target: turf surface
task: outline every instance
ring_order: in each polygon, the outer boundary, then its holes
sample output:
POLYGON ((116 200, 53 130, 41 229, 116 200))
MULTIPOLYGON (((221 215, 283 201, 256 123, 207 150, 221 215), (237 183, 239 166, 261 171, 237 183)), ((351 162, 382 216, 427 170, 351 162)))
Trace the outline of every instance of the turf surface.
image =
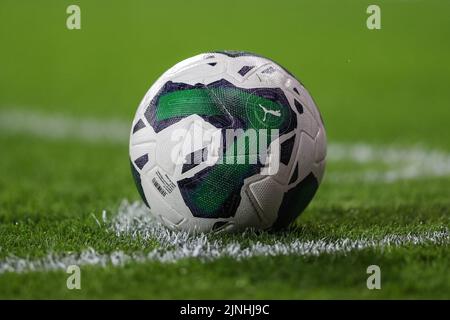
MULTIPOLYGON (((259 53, 274 59, 296 74, 312 93, 321 110, 331 145, 363 143, 379 148, 418 148, 431 158, 435 149, 445 155, 444 170, 450 155, 450 92, 447 87, 450 82, 450 22, 448 15, 450 4, 443 1, 378 1, 382 11, 382 30, 372 32, 365 27, 367 1, 286 1, 275 4, 271 1, 229 1, 226 6, 204 1, 147 2, 143 1, 78 1, 82 11, 82 30, 70 31, 65 28, 67 1, 4 1, 0 5, 0 110, 6 114, 12 110, 30 114, 61 115, 82 121, 86 118, 130 122, 140 100, 151 83, 166 69, 178 61, 203 51, 221 49, 239 49, 259 53)), ((122 267, 82 267, 82 291, 66 289, 67 274, 63 271, 10 272, 0 273, 0 298, 420 298, 450 298, 449 245, 410 245, 402 247, 371 248, 356 252, 305 256, 257 257, 241 261, 225 258, 209 262, 190 259, 168 264, 158 262, 130 263, 122 267), (382 289, 371 291, 366 288, 366 267, 372 264, 380 265, 382 272, 382 289)), ((101 221, 103 209, 111 219, 116 213, 122 199, 139 200, 129 170, 127 144, 122 142, 86 141, 69 137, 57 139, 13 131, 0 126, 0 263, 13 256, 34 260, 52 253, 80 252, 88 248, 104 253, 120 250, 127 253, 150 251, 159 246, 158 241, 113 234, 101 221)), ((291 230, 276 235, 218 236, 222 241, 239 241, 244 246, 257 242, 357 238, 446 230, 450 225, 450 176, 446 174, 424 174, 391 182, 359 178, 372 171, 387 172, 403 164, 338 160, 331 155, 324 182, 312 203, 291 230)))

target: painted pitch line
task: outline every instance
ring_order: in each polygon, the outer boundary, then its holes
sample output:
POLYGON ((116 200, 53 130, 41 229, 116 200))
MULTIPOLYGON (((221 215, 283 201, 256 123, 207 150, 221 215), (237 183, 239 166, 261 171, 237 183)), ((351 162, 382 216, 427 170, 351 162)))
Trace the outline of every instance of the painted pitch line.
POLYGON ((231 258, 237 261, 262 256, 318 256, 326 254, 345 254, 366 249, 378 249, 407 246, 430 245, 450 245, 450 236, 447 229, 414 234, 397 235, 395 234, 387 235, 381 238, 367 238, 353 239, 343 238, 335 240, 305 240, 297 239, 289 241, 272 240, 267 243, 255 242, 247 246, 243 246, 237 241, 210 240, 210 236, 203 234, 195 236, 169 230, 154 221, 145 207, 138 202, 130 204, 123 202, 116 217, 109 221, 105 217, 103 222, 110 230, 118 236, 124 236, 139 237, 147 241, 156 240, 160 243, 160 247, 147 253, 140 252, 128 253, 121 251, 116 251, 109 253, 101 253, 91 248, 78 253, 57 254, 51 253, 42 258, 32 259, 10 256, 0 261, 0 274, 10 272, 20 273, 38 271, 66 270, 69 265, 106 267, 111 266, 121 266, 131 263, 157 262, 162 263, 175 263, 180 260, 192 258, 205 262, 213 261, 222 258, 231 258))
POLYGON ((98 143, 107 141, 113 143, 126 144, 128 141, 128 137, 131 124, 116 120, 101 120, 81 118, 76 118, 63 115, 50 115, 34 111, 24 111, 23 109, 15 110, 8 110, 0 109, 0 131, 8 133, 36 136, 41 138, 58 140, 71 139, 86 142, 98 143))
MULTIPOLYGON (((331 163, 344 162, 352 162, 356 170, 342 171, 326 171, 326 181, 335 183, 358 182, 375 182, 388 183, 403 180, 432 177, 443 177, 450 176, 450 153, 418 147, 380 146, 358 143, 354 144, 342 143, 328 143, 327 162, 331 163), (384 169, 372 169, 381 165, 384 169), (363 165, 363 170, 357 169, 363 165)), ((71 139, 93 143, 107 142, 121 144, 127 144, 131 124, 122 121, 112 120, 81 119, 60 115, 49 115, 33 111, 0 109, 0 131, 11 134, 24 134, 49 139, 71 139)))
POLYGON ((327 160, 331 162, 342 162, 349 161, 358 164, 366 165, 375 164, 381 165, 387 169, 383 170, 366 169, 358 174, 354 173, 335 173, 329 178, 335 180, 340 181, 363 180, 369 182, 393 182, 399 180, 405 180, 423 177, 441 177, 450 175, 450 154, 442 151, 423 148, 417 146, 413 147, 393 146, 377 146, 360 143, 350 144, 335 143, 328 146, 327 160))
MULTIPOLYGON (((351 181, 372 181, 391 182, 399 180, 426 177, 450 176, 450 154, 436 150, 432 150, 416 147, 409 148, 390 146, 377 146, 359 143, 355 144, 331 143, 328 147, 327 162, 339 162, 350 161, 360 165, 381 164, 385 166, 387 170, 366 170, 362 172, 333 172, 327 173, 327 180, 334 182, 351 181)), ((30 111, 10 110, 0 110, 0 130, 10 133, 31 135, 49 139, 73 139, 96 143, 105 141, 122 144, 127 143, 130 125, 124 122, 113 120, 77 119, 59 115, 47 115, 30 111)))

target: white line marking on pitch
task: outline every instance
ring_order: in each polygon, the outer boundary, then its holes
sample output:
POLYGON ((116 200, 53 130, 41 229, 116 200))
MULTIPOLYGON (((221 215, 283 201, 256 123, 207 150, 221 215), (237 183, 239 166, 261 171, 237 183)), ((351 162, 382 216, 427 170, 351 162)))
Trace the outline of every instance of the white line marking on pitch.
POLYGON ((10 256, 0 261, 0 273, 13 272, 19 273, 37 271, 65 270, 69 265, 106 267, 107 266, 121 266, 133 262, 140 263, 149 262, 174 263, 183 259, 194 258, 205 262, 227 257, 237 260, 247 259, 260 256, 285 256, 289 255, 302 256, 317 256, 325 254, 343 254, 366 249, 380 249, 390 247, 398 247, 412 245, 448 245, 450 241, 449 231, 445 229, 415 234, 397 235, 393 234, 378 238, 343 239, 331 240, 322 239, 316 240, 302 240, 298 239, 285 241, 274 240, 267 243, 255 242, 247 246, 243 246, 237 241, 231 241, 211 240, 209 235, 189 235, 185 233, 171 231, 156 223, 149 213, 145 206, 138 202, 131 204, 124 202, 120 207, 118 215, 110 221, 104 220, 104 224, 108 225, 109 230, 119 236, 127 236, 136 237, 148 241, 156 240, 160 243, 160 247, 147 253, 138 252, 128 253, 121 251, 115 251, 111 253, 100 253, 93 249, 88 249, 78 253, 57 254, 51 253, 42 258, 32 259, 10 256))
POLYGON ((353 144, 349 144, 335 143, 328 146, 327 160, 331 162, 341 162, 350 161, 356 164, 367 164, 382 165, 385 169, 366 169, 362 172, 333 173, 330 177, 331 180, 340 181, 356 181, 361 180, 369 182, 393 182, 399 180, 404 180, 425 177, 437 177, 450 175, 450 154, 442 151, 426 149, 418 147, 388 146, 377 146, 359 143, 353 144))
POLYGON ((14 110, 4 110, 0 109, 0 130, 6 132, 17 134, 23 134, 35 136, 48 139, 71 139, 96 143, 105 141, 122 144, 127 143, 131 122, 128 124, 122 121, 112 120, 80 119, 63 115, 49 115, 34 111, 14 110))
MULTIPOLYGON (((352 162, 352 169, 336 171, 327 169, 325 181, 335 183, 358 182, 376 182, 387 183, 401 180, 432 177, 441 177, 450 176, 450 153, 418 147, 388 146, 379 146, 360 143, 353 144, 343 143, 330 143, 328 147, 327 162, 331 163, 342 162, 352 162), (380 165, 383 169, 372 169, 380 165)), ((48 115, 34 111, 0 109, 0 131, 15 134, 25 134, 48 139, 74 139, 94 143, 109 142, 121 144, 127 144, 131 123, 115 120, 79 119, 61 115, 48 115)))

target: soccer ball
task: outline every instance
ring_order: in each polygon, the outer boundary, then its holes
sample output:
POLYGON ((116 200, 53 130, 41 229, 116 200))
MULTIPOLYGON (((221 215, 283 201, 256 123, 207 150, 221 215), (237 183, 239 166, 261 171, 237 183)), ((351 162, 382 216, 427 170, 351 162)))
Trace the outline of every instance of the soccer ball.
POLYGON ((163 224, 172 229, 193 232, 207 232, 213 230, 235 231, 249 228, 272 230, 286 227, 304 210, 313 197, 323 177, 326 153, 326 140, 324 126, 318 109, 304 86, 291 73, 271 60, 248 52, 224 51, 200 54, 177 64, 164 73, 151 87, 138 107, 131 129, 129 149, 132 173, 139 193, 152 214, 163 224))

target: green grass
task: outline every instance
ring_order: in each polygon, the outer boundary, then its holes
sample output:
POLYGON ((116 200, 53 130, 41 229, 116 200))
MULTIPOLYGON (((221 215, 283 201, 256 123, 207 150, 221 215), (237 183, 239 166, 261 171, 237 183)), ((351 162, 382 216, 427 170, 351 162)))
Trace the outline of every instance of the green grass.
MULTIPOLYGON (((366 9, 371 1, 284 1, 275 4, 271 1, 232 1, 225 4, 201 0, 167 2, 78 1, 82 11, 82 31, 70 31, 65 28, 65 10, 71 1, 4 1, 0 5, 0 108, 36 111, 79 118, 114 119, 130 123, 140 99, 153 81, 175 62, 203 51, 219 49, 239 49, 251 51, 273 58, 297 75, 312 93, 324 117, 329 142, 364 143, 405 147, 415 146, 450 153, 450 92, 447 88, 450 81, 450 36, 449 3, 442 1, 378 1, 382 11, 382 30, 370 31, 365 27, 366 9)), ((71 291, 66 288, 67 273, 63 272, 0 273, 0 298, 374 298, 450 298, 449 246, 411 245, 400 248, 371 249, 339 255, 260 257, 239 261, 226 258, 208 262, 191 259, 168 265, 156 262, 130 263, 123 267, 82 267, 82 291, 71 291), (372 291, 366 289, 366 267, 372 264, 380 265, 382 272, 382 290, 372 291)), ((54 140, 13 133, 0 129, 0 263, 10 255, 35 259, 53 253, 79 252, 89 247, 105 254, 119 249, 128 253, 153 250, 159 243, 125 235, 116 236, 103 224, 97 225, 104 209, 111 220, 122 199, 139 200, 129 170, 127 145, 116 143, 90 143, 68 139, 54 140)), ((255 242, 376 237, 392 234, 418 233, 450 227, 450 176, 426 177, 389 183, 352 181, 338 183, 326 178, 344 172, 362 174, 372 169, 387 170, 385 163, 361 164, 344 161, 328 163, 324 182, 312 203, 291 229, 278 234, 212 236, 224 241, 238 241, 245 246, 255 242)))
POLYGON ((3 296, 19 296, 25 298, 159 298, 193 299, 191 298, 216 299, 240 299, 244 298, 261 299, 338 298, 438 298, 443 299, 448 298, 448 289, 450 282, 448 275, 448 249, 424 247, 415 248, 409 247, 382 252, 364 251, 350 255, 324 256, 316 258, 285 257, 269 258, 256 258, 239 262, 229 259, 224 259, 206 264, 193 260, 185 260, 176 264, 162 265, 157 263, 135 264, 116 269, 112 268, 101 269, 88 267, 82 269, 82 289, 78 291, 67 290, 66 285, 67 274, 63 272, 37 273, 20 275, 16 274, 8 274, 0 277, 0 284, 6 291, 3 296), (367 266, 378 263, 382 268, 382 289, 371 291, 366 288, 367 266))

